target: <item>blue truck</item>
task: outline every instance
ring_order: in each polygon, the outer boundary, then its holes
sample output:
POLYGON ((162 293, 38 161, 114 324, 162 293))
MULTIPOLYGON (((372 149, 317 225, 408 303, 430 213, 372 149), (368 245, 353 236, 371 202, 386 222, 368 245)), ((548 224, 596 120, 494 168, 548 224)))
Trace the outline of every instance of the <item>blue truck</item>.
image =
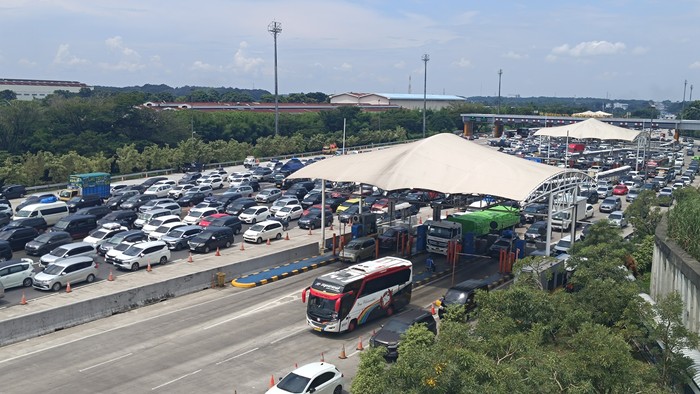
POLYGON ((95 172, 97 173, 75 174, 69 177, 68 189, 77 191, 79 195, 89 195, 96 194, 103 198, 106 198, 110 196, 110 189, 111 175, 107 173, 95 172))

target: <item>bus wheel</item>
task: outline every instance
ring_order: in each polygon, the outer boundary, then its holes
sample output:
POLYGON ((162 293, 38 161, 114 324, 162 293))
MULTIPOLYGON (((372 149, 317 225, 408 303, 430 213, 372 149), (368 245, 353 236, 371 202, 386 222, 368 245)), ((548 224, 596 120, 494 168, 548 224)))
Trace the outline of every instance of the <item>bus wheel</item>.
POLYGON ((356 327, 357 323, 358 322, 354 319, 349 323, 347 331, 349 333, 354 331, 356 327))

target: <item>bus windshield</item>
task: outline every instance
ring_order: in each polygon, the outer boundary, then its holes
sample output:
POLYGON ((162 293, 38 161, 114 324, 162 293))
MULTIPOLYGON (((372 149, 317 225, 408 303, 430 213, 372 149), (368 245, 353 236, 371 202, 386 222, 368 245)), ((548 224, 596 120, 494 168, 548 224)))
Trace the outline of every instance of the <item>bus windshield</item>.
POLYGON ((335 300, 321 297, 311 294, 309 297, 307 311, 311 315, 330 320, 335 312, 335 306, 336 302, 335 300))

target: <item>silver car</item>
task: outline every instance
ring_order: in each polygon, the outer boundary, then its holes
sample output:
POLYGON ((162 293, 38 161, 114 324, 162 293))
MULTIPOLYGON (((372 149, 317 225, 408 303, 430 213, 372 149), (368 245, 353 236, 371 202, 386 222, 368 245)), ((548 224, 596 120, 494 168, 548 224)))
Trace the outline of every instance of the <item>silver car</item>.
POLYGON ((353 263, 357 263, 365 259, 368 259, 374 257, 376 248, 376 242, 374 238, 370 237, 362 237, 351 240, 342 250, 339 255, 340 260, 349 261, 353 263))
POLYGON ((95 245, 87 242, 75 242, 60 246, 54 249, 50 253, 43 255, 40 259, 40 264, 43 266, 47 266, 60 260, 72 257, 81 256, 94 257, 96 253, 95 245))
POLYGON ((60 260, 46 267, 42 272, 38 273, 34 276, 33 287, 37 289, 58 291, 69 283, 72 284, 85 281, 89 283, 94 281, 98 272, 97 266, 92 257, 86 256, 79 256, 60 260))

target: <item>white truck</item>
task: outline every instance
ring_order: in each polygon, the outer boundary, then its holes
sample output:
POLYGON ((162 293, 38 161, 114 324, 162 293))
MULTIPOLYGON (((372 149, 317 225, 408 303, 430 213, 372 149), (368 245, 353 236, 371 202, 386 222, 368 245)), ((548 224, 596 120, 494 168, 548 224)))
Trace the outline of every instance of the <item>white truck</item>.
POLYGON ((426 248, 428 252, 444 255, 447 255, 448 246, 448 242, 462 242, 462 224, 451 222, 446 220, 438 221, 428 220, 426 223, 428 227, 426 239, 426 248))
MULTIPOLYGON (((577 197, 576 204, 570 204, 569 208, 565 208, 553 214, 551 219, 552 225, 552 229, 567 230, 571 229, 572 219, 575 211, 576 218, 576 222, 579 223, 586 218, 586 209, 587 201, 586 197, 577 197)), ((566 206, 566 201, 563 201, 560 205, 566 206)))

